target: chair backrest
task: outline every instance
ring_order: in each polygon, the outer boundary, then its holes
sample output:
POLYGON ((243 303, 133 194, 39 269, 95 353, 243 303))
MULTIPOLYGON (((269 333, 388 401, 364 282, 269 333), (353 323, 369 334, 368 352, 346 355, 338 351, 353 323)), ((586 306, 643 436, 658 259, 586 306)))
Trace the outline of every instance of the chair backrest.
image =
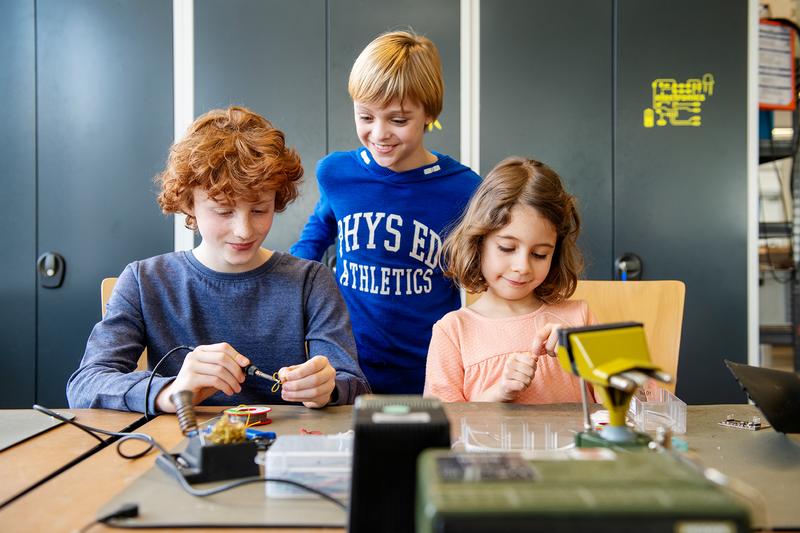
POLYGON ((674 377, 673 383, 664 387, 674 393, 677 374, 685 295, 685 286, 683 282, 671 280, 657 281, 600 281, 580 280, 572 299, 582 299, 586 301, 599 323, 634 321, 643 323, 652 361, 674 377))
POLYGON ((104 278, 101 282, 101 316, 105 317, 106 311, 106 305, 111 295, 116 284, 118 278, 114 277, 104 278))
MULTIPOLYGON (((101 282, 101 316, 105 316, 106 312, 106 305, 112 293, 118 278, 114 277, 107 278, 104 278, 101 282)), ((137 362, 136 370, 147 370, 147 350, 145 349, 137 362)))

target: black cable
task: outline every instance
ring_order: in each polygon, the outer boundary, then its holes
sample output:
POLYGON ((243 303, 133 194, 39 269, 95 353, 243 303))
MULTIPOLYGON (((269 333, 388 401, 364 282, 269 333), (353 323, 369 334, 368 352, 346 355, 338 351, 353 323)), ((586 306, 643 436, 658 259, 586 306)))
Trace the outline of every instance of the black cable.
MULTIPOLYGON (((183 349, 190 351, 194 351, 194 347, 183 345, 179 345, 168 351, 156 364, 153 368, 146 384, 144 400, 144 407, 143 411, 145 420, 149 421, 148 407, 149 401, 150 390, 153 378, 156 374, 156 372, 160 365, 173 353, 178 350, 183 349)), ((128 457, 132 459, 136 457, 128 457)))
MULTIPOLYGON (((91 431, 106 435, 121 437, 116 449, 120 455, 126 458, 136 458, 145 454, 143 453, 132 456, 126 456, 120 452, 120 445, 129 440, 140 440, 150 444, 145 453, 155 446, 167 460, 164 464, 186 492, 197 497, 204 497, 216 494, 247 484, 259 482, 276 482, 292 485, 319 496, 347 511, 347 506, 341 501, 326 493, 315 488, 292 480, 280 478, 253 477, 243 478, 233 482, 206 489, 196 489, 190 485, 180 471, 180 466, 172 455, 159 443, 149 435, 142 433, 115 432, 84 425, 69 419, 47 408, 34 404, 33 409, 78 427, 85 431, 91 431)), ((91 527, 95 522, 86 526, 91 527)))

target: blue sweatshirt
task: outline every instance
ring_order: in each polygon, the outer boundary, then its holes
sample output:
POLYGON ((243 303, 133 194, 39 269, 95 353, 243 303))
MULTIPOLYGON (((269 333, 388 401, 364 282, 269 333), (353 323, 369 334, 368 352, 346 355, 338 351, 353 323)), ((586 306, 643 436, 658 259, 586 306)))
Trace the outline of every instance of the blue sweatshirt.
POLYGON ((332 153, 319 162, 317 169, 320 199, 299 240, 289 251, 300 257, 319 260, 330 244, 337 242, 336 275, 351 318, 361 367, 376 393, 423 393, 426 357, 433 324, 444 315, 460 306, 459 292, 451 281, 443 277, 438 263, 445 230, 456 223, 481 178, 467 167, 449 157, 436 153, 437 162, 399 174, 374 162, 368 150, 362 148, 354 151, 332 153))
MULTIPOLYGON (((283 367, 307 361, 305 343, 310 355, 325 355, 336 370, 336 404, 352 403, 357 394, 369 392, 368 384, 357 363, 355 346, 346 309, 330 271, 318 263, 303 260, 276 251, 267 262, 252 271, 241 273, 220 273, 205 267, 189 252, 173 252, 129 264, 122 273, 108 302, 106 316, 93 328, 82 362, 67 384, 67 396, 71 408, 100 408, 143 411, 145 390, 150 371, 135 371, 137 361, 146 346, 148 353, 148 365, 151 369, 166 352, 179 345, 196 346, 227 342, 263 371, 271 374, 283 367)), ((240 393, 229 397, 220 391, 204 401, 204 405, 269 404, 283 403, 279 393, 270 392, 271 383, 256 377, 247 377, 240 393)), ((148 401, 148 413, 154 413, 154 401, 159 392, 175 378, 188 351, 182 350, 173 354, 160 365, 158 374, 153 380, 148 401)))

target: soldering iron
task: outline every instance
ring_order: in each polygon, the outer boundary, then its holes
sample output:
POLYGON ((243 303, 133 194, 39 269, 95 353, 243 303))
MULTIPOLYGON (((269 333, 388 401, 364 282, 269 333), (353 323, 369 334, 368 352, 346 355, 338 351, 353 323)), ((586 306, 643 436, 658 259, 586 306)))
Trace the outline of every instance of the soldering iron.
POLYGON ((274 383, 281 384, 280 380, 273 376, 263 372, 251 363, 244 368, 245 374, 251 376, 256 376, 270 381, 274 383))

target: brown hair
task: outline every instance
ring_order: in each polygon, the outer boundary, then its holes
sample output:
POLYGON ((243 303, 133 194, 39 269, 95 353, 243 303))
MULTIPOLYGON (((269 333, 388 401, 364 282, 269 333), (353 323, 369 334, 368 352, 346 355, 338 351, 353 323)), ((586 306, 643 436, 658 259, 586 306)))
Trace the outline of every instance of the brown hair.
POLYGON ((481 246, 486 235, 505 226, 509 222, 512 208, 517 204, 533 207, 555 227, 557 235, 556 245, 550 269, 546 278, 534 291, 535 296, 545 303, 556 303, 568 298, 574 293, 579 275, 583 268, 583 257, 576 243, 580 230, 580 218, 577 210, 575 197, 566 192, 557 173, 545 164, 535 160, 510 156, 492 169, 477 189, 459 223, 446 239, 443 246, 442 259, 446 276, 454 279, 458 285, 471 292, 484 292, 488 287, 481 273, 481 246))
POLYGON ((195 217, 187 213, 193 206, 193 189, 198 188, 205 190, 210 198, 232 204, 239 200, 254 202, 266 191, 275 190, 275 211, 280 212, 298 196, 298 186, 303 174, 300 158, 294 149, 286 147, 284 134, 263 117, 243 107, 232 106, 226 109, 211 110, 194 121, 184 138, 171 147, 166 169, 154 179, 162 187, 157 201, 165 213, 186 213, 186 228, 197 230, 195 217))
POLYGON ((351 70, 348 85, 349 94, 353 100, 376 104, 384 107, 397 98, 401 104, 408 99, 420 103, 426 113, 434 121, 442 112, 444 88, 441 70, 441 61, 437 48, 431 40, 408 31, 396 31, 382 34, 367 45, 356 60, 351 70))

